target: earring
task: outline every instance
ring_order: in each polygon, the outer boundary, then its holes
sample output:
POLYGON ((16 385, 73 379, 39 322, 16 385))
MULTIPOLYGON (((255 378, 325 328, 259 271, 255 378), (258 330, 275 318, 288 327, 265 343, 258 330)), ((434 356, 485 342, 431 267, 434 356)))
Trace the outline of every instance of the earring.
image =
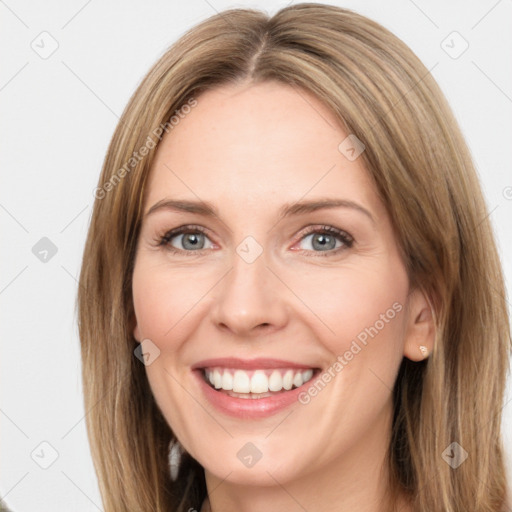
POLYGON ((428 348, 426 346, 420 345, 419 348, 420 351, 424 358, 428 356, 428 348))
POLYGON ((184 449, 181 444, 177 439, 175 439, 170 441, 168 459, 169 463, 170 475, 172 481, 176 480, 178 476, 182 455, 184 453, 184 449))

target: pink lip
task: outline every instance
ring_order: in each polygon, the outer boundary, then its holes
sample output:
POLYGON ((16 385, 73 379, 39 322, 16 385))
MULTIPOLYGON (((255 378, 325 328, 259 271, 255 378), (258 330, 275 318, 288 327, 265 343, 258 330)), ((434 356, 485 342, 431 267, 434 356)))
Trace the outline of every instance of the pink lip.
POLYGON ((298 404, 298 396, 307 386, 311 385, 311 381, 295 389, 264 398, 254 399, 247 399, 232 397, 213 388, 205 381, 202 370, 196 370, 192 372, 198 381, 201 391, 208 401, 220 412, 239 419, 257 419, 271 416, 295 403, 298 404))
POLYGON ((280 368, 305 369, 314 368, 313 366, 284 360, 265 358, 258 358, 247 360, 236 358, 215 358, 201 361, 192 366, 192 370, 215 367, 234 368, 247 370, 280 368))
POLYGON ((236 358, 217 358, 202 361, 192 366, 193 373, 205 398, 220 412, 239 419, 257 419, 270 416, 298 402, 298 396, 306 387, 310 386, 312 381, 318 374, 318 370, 316 370, 311 380, 297 388, 268 397, 256 399, 247 399, 232 397, 211 387, 205 380, 203 370, 205 368, 218 367, 233 368, 249 370, 254 369, 285 368, 308 369, 313 366, 282 360, 261 358, 249 360, 244 360, 236 358))

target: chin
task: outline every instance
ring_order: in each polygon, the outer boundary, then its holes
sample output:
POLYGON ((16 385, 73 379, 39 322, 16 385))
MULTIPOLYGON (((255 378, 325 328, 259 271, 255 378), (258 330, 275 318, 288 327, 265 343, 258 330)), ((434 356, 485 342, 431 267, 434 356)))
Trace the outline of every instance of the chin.
POLYGON ((275 486, 277 481, 281 485, 300 476, 295 472, 291 472, 278 463, 264 463, 261 459, 256 465, 250 468, 241 467, 235 464, 227 465, 222 464, 205 467, 205 470, 214 475, 220 480, 242 486, 257 486, 261 487, 270 486, 275 486))

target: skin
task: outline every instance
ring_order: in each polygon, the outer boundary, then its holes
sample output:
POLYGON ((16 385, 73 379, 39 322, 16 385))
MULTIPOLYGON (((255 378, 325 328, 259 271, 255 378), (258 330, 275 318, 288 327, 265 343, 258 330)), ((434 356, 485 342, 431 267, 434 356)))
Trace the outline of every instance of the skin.
POLYGON ((432 349, 433 328, 427 300, 419 290, 411 290, 389 217, 360 158, 350 162, 337 148, 347 136, 331 112, 310 93, 273 82, 222 86, 197 97, 198 105, 161 141, 151 170, 144 202, 144 214, 162 198, 209 201, 218 209, 219 217, 161 209, 144 218, 139 237, 132 284, 135 313, 134 335, 137 340, 150 339, 161 353, 145 370, 159 407, 183 446, 204 468, 212 511, 265 512, 269 510, 381 512, 387 474, 384 462, 389 441, 392 413, 391 391, 402 358, 423 359, 419 345, 432 349), (233 418, 217 411, 203 396, 190 366, 206 358, 236 356, 242 358, 268 357, 295 361, 326 369, 349 349, 356 336, 374 323, 396 302, 403 307, 308 404, 297 403, 269 417, 253 420, 233 418), (282 219, 277 214, 282 205, 326 197, 346 199, 365 207, 373 219, 354 208, 325 209, 282 219), (188 223, 206 228, 203 250, 194 252, 179 235, 171 240, 179 255, 157 243, 167 232, 188 223), (346 231, 355 240, 351 248, 340 240, 323 250, 315 242, 325 224, 346 231), (235 250, 247 236, 252 236, 264 251, 253 263, 247 263, 235 250), (236 457, 239 450, 249 441, 263 453, 261 459, 249 469, 236 457), (318 228, 319 234, 306 233, 307 227, 318 228))

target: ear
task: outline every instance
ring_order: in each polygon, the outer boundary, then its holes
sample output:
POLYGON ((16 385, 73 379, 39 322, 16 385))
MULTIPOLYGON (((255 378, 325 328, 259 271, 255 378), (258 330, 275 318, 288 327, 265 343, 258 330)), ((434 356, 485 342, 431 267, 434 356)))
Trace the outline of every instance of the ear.
POLYGON ((135 326, 133 330, 133 335, 136 341, 139 343, 142 341, 142 338, 140 334, 139 328, 137 323, 135 323, 135 326))
POLYGON ((142 339, 140 331, 135 314, 132 310, 129 316, 129 330, 132 331, 134 339, 139 343, 140 343, 142 339))
POLYGON ((432 352, 434 347, 435 333, 435 327, 434 318, 430 301, 423 291, 419 289, 416 289, 411 292, 408 302, 406 323, 404 345, 404 356, 413 361, 420 361, 426 359, 432 352))

